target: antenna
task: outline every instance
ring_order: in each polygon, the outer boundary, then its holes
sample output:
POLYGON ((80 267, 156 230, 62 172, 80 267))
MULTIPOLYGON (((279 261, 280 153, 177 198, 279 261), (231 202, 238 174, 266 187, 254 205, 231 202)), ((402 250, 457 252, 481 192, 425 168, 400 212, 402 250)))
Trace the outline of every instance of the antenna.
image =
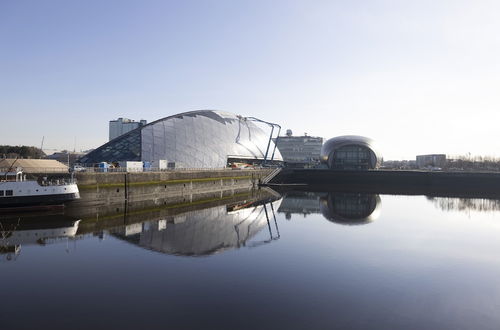
POLYGON ((43 135, 40 149, 43 153, 44 136, 43 135))

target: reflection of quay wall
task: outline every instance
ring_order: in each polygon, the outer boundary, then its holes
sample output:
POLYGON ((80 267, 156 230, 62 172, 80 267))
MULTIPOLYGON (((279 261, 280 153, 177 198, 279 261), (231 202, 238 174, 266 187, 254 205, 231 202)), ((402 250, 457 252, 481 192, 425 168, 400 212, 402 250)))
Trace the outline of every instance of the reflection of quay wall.
POLYGON ((171 198, 157 198, 133 202, 127 202, 122 199, 120 202, 116 203, 89 206, 85 203, 73 203, 64 211, 68 215, 82 219, 78 231, 78 235, 98 232, 105 230, 142 223, 148 221, 155 221, 165 219, 169 219, 173 221, 173 217, 192 211, 201 210, 205 208, 236 203, 247 203, 269 199, 275 199, 276 197, 265 189, 256 190, 248 187, 243 189, 227 190, 218 192, 194 194, 186 198, 173 197, 171 198))
POLYGON ((77 178, 81 196, 79 203, 98 204, 104 204, 117 202, 125 200, 132 202, 155 198, 176 197, 180 200, 185 200, 195 194, 199 194, 246 188, 254 186, 269 172, 268 168, 260 170, 216 170, 182 171, 149 172, 133 173, 78 173, 77 178))

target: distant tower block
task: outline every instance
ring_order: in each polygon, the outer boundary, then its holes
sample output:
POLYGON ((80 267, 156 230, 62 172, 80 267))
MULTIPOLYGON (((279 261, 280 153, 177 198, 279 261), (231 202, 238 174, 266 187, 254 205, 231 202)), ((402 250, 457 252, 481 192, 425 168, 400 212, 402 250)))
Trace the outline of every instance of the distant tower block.
POLYGON ((127 118, 119 118, 116 120, 111 120, 109 123, 109 140, 111 141, 117 137, 122 135, 139 127, 146 125, 148 121, 142 119, 138 122, 127 118))

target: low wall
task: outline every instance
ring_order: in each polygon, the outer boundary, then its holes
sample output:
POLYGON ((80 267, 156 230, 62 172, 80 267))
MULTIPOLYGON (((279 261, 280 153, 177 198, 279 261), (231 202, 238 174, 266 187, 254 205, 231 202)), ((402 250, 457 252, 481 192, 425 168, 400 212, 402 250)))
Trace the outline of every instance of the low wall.
POLYGON ((76 177, 81 197, 79 204, 97 205, 114 203, 126 200, 130 202, 135 202, 160 198, 176 198, 180 201, 192 201, 193 195, 201 195, 206 194, 212 196, 215 192, 223 195, 225 191, 247 189, 256 186, 262 178, 269 174, 270 169, 253 169, 239 170, 224 169, 218 170, 182 171, 181 170, 158 172, 102 173, 77 173, 76 177))

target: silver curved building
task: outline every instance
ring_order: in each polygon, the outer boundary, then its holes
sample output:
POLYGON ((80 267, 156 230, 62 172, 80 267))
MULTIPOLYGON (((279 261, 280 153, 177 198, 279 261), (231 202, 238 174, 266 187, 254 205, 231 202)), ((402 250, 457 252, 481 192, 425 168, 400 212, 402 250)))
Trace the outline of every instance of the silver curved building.
POLYGON ((323 144, 320 155, 321 162, 326 163, 330 169, 347 170, 361 170, 374 169, 380 166, 382 157, 378 152, 374 145, 373 140, 360 136, 348 135, 350 136, 340 136, 328 140, 323 144))
POLYGON ((84 156, 80 159, 80 163, 89 164, 104 162, 135 161, 153 162, 160 160, 165 160, 177 167, 204 168, 217 168, 226 167, 230 161, 262 162, 267 155, 266 160, 282 161, 282 156, 276 148, 269 135, 247 118, 221 111, 207 110, 198 110, 179 114, 163 118, 138 128, 114 139, 84 156))

